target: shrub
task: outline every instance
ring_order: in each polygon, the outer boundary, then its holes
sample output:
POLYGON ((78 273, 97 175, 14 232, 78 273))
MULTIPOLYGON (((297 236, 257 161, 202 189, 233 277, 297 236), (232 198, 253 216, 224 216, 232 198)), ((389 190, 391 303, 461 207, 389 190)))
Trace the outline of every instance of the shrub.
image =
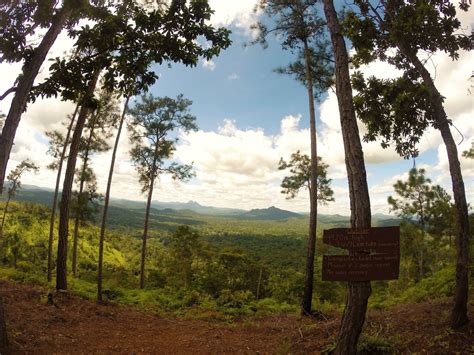
POLYGON ((25 261, 18 261, 16 265, 16 269, 23 272, 28 273, 32 272, 35 267, 34 266, 31 262, 25 261))
POLYGON ((379 336, 371 336, 361 335, 358 345, 358 354, 392 354, 396 348, 389 339, 383 338, 379 336))
POLYGON ((243 308, 244 304, 248 304, 254 298, 253 294, 249 291, 239 291, 233 292, 227 289, 223 289, 216 301, 219 307, 230 308, 243 308))
POLYGON ((118 289, 107 289, 102 292, 104 297, 108 300, 116 300, 120 298, 123 298, 124 294, 125 293, 118 289))

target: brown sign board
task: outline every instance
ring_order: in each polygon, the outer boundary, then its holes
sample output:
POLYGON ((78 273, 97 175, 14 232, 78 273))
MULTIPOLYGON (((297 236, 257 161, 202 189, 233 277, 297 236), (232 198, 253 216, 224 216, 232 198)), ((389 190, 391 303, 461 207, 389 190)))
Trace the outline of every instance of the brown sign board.
POLYGON ((350 255, 345 255, 323 256, 323 260, 322 277, 323 281, 362 281, 398 279, 399 273, 400 251, 400 227, 379 227, 375 228, 359 229, 337 228, 323 231, 323 242, 336 247, 349 250, 350 255))
POLYGON ((323 264, 322 281, 358 281, 387 280, 398 279, 399 275, 399 255, 379 254, 377 255, 345 255, 323 256, 323 264))
POLYGON ((399 254, 400 242, 399 244, 400 228, 398 227, 382 227, 362 229, 336 228, 323 231, 323 242, 330 245, 348 250, 352 252, 364 252, 390 254, 399 254))

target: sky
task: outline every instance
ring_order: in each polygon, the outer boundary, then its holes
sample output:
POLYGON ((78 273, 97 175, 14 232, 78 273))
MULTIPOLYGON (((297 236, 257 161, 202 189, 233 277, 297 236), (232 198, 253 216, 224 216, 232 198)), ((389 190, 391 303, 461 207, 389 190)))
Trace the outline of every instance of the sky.
MULTIPOLYGON (((191 112, 196 116, 199 130, 186 134, 182 133, 173 159, 182 163, 193 164, 196 175, 190 182, 180 184, 163 175, 156 184, 153 201, 178 202, 196 201, 202 205, 248 209, 274 206, 297 212, 307 212, 309 208, 308 191, 301 191, 295 199, 287 200, 281 192, 280 183, 286 173, 278 170, 278 163, 281 157, 288 159, 297 149, 308 154, 310 141, 309 130, 308 100, 305 88, 291 77, 275 73, 274 69, 288 64, 293 58, 292 54, 282 51, 278 38, 270 38, 269 47, 265 49, 258 45, 246 46, 255 35, 250 25, 260 17, 252 11, 257 0, 209 0, 215 13, 211 21, 215 25, 231 28, 233 45, 212 61, 201 61, 196 68, 187 68, 180 65, 154 67, 161 77, 150 91, 153 95, 174 97, 181 93, 193 102, 191 112)), ((363 143, 372 209, 372 213, 389 213, 387 197, 394 194, 393 185, 397 180, 405 179, 415 162, 418 168, 425 168, 430 179, 451 193, 451 186, 446 153, 439 131, 431 129, 420 140, 420 156, 414 161, 401 159, 392 148, 382 149, 377 142, 363 143)), ((54 187, 56 173, 46 168, 52 159, 47 154, 48 142, 44 134, 48 130, 63 129, 61 123, 74 109, 74 104, 53 99, 46 99, 30 104, 20 123, 8 168, 12 169, 22 160, 28 158, 40 166, 40 173, 24 175, 23 183, 50 188, 54 187)), ((445 108, 456 129, 452 130, 459 152, 469 149, 474 137, 474 82, 469 79, 474 70, 474 58, 472 53, 462 52, 455 63, 444 53, 435 53, 427 64, 439 90, 445 97, 445 108)), ((349 198, 342 140, 336 96, 331 90, 317 105, 318 153, 329 166, 328 177, 332 179, 335 201, 319 208, 319 213, 349 215, 349 198)), ((135 170, 128 155, 130 144, 124 134, 119 149, 111 197, 135 200, 144 200, 135 170)), ((93 156, 93 167, 98 177, 99 192, 105 192, 111 151, 93 156)), ((474 202, 474 161, 460 157, 468 200, 474 202)), ((0 91, 3 92, 11 86, 20 70, 20 65, 0 64, 0 91)), ((397 71, 385 63, 373 63, 363 71, 368 75, 388 78, 397 76, 397 71)), ((70 42, 63 32, 56 42, 49 56, 51 58, 61 54, 69 48, 70 42)), ((460 12, 459 17, 466 33, 470 33, 470 23, 474 22, 474 11, 469 13, 460 12)), ((8 112, 11 97, 0 102, 0 111, 8 112)), ((38 82, 47 76, 48 71, 46 63, 37 78, 38 82)), ((359 126, 361 137, 366 129, 360 122, 359 126)))

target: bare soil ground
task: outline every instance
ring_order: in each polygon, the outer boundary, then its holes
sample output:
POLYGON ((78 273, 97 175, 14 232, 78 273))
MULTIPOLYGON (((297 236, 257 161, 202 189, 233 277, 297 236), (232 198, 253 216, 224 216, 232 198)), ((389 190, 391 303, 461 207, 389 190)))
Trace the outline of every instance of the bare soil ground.
MULTIPOLYGON (((47 305, 46 290, 36 286, 9 282, 0 280, 0 291, 4 299, 7 321, 12 353, 103 354, 113 353, 194 354, 222 354, 226 353, 253 354, 300 354, 317 353, 334 341, 338 329, 340 314, 329 314, 327 320, 302 319, 295 315, 278 315, 262 318, 242 319, 229 324, 223 322, 169 318, 131 308, 110 304, 103 306, 67 293, 55 295, 55 306, 47 305)), ((446 320, 449 313, 449 302, 399 305, 391 310, 369 312, 364 334, 385 338, 396 345, 396 352, 405 353, 448 354, 474 354, 474 307, 470 304, 470 326, 455 332, 450 330, 446 320)))

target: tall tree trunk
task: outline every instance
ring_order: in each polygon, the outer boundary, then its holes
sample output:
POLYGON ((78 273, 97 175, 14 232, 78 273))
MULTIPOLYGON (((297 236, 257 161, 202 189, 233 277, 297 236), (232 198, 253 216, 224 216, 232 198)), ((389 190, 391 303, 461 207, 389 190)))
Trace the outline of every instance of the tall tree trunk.
POLYGON ((263 267, 261 267, 259 273, 258 282, 257 284, 256 297, 257 302, 260 298, 260 292, 262 277, 263 271, 263 267))
POLYGON ((127 96, 121 118, 113 150, 110 167, 104 203, 101 225, 99 244, 98 270, 97 281, 97 298, 99 302, 103 302, 102 293, 103 261, 104 247, 105 233, 110 194, 117 151, 119 143, 125 117, 128 107, 130 96, 127 96))
MULTIPOLYGON (((87 116, 89 112, 87 105, 81 105, 80 111, 71 141, 69 154, 63 186, 62 197, 60 207, 60 211, 58 241, 57 268, 56 289, 67 290, 67 257, 68 239, 69 217, 69 207, 77 157, 79 148, 80 140, 87 116)), ((97 68, 88 86, 87 91, 83 97, 83 101, 93 97, 100 72, 97 68)))
POLYGON ((422 78, 430 94, 431 103, 435 112, 437 127, 440 132, 446 148, 448 159, 456 212, 456 248, 457 252, 456 263, 456 283, 454 299, 454 304, 451 312, 450 323, 453 328, 458 328, 466 325, 469 321, 467 314, 469 267, 469 221, 465 190, 457 148, 450 130, 450 124, 443 106, 444 99, 437 89, 429 72, 414 52, 399 44, 399 48, 402 53, 414 66, 422 78))
POLYGON ((420 249, 419 272, 419 281, 423 280, 424 274, 424 245, 425 235, 425 231, 424 214, 422 206, 421 209, 421 216, 420 216, 422 221, 421 224, 421 231, 422 233, 420 249))
POLYGON ((144 225, 143 240, 141 258, 140 283, 140 289, 144 289, 144 275, 145 269, 146 251, 146 247, 148 235, 149 223, 149 217, 154 187, 155 175, 158 154, 159 142, 156 142, 154 153, 154 157, 152 167, 152 173, 150 181, 150 185, 148 195, 146 208, 144 225))
POLYGON ((301 315, 311 315, 312 307, 313 284, 314 272, 314 266, 317 226, 317 144, 316 123, 314 102, 313 83, 311 64, 311 56, 307 40, 304 43, 305 58, 307 85, 310 121, 311 158, 310 195, 310 207, 309 226, 307 252, 304 293, 302 302, 301 315))
POLYGON ((54 17, 51 26, 45 34, 37 48, 35 49, 31 58, 23 67, 22 74, 18 77, 18 81, 16 90, 0 138, 0 191, 2 191, 4 183, 7 165, 14 140, 17 128, 21 119, 21 116, 26 109, 29 94, 33 85, 35 79, 50 49, 73 11, 73 7, 65 4, 54 17))
POLYGON ((424 260, 424 256, 423 245, 420 249, 419 258, 420 256, 419 263, 419 281, 421 281, 423 279, 424 275, 423 268, 424 260))
POLYGON ((425 252, 424 254, 425 240, 425 214, 423 206, 423 201, 420 201, 421 198, 419 194, 418 197, 418 202, 420 206, 420 216, 421 224, 420 222, 421 233, 420 254, 419 252, 420 260, 418 260, 418 268, 419 276, 418 274, 419 280, 417 281, 421 281, 425 275, 423 270, 424 268, 424 260, 425 252))
POLYGON ((7 329, 6 324, 6 317, 4 307, 3 298, 4 297, 0 296, 0 354, 8 354, 8 346, 9 346, 7 329))
MULTIPOLYGON (((352 89, 350 79, 348 54, 335 8, 332 0, 323 0, 325 16, 329 27, 335 60, 336 78, 336 88, 345 154, 345 159, 349 185, 351 213, 351 228, 371 228, 371 218, 370 201, 367 182, 364 159, 353 102, 352 89)), ((349 282, 346 305, 342 319, 335 350, 335 354, 355 354, 357 350, 357 344, 365 321, 368 299, 371 294, 371 287, 370 282, 349 282)))
MULTIPOLYGON (((86 207, 81 204, 85 201, 82 201, 82 195, 84 191, 85 179, 84 175, 86 171, 89 158, 89 153, 90 147, 93 137, 95 124, 92 123, 89 136, 86 145, 86 150, 84 156, 82 169, 80 177, 80 183, 78 195, 78 203, 74 223, 73 243, 72 260, 72 272, 74 277, 76 277, 77 269, 77 256, 79 233, 79 225, 83 218, 83 212, 86 207)), ((84 202, 87 204, 87 201, 84 202)))
POLYGON ((3 239, 3 231, 6 218, 6 217, 8 210, 9 204, 11 200, 11 195, 9 194, 4 208, 4 212, 3 214, 1 223, 0 228, 0 240, 3 239))
MULTIPOLYGON (((151 205, 152 197, 154 186, 154 178, 152 178, 150 184, 147 201, 145 216, 143 236, 143 239, 141 255, 140 281, 140 289, 144 289, 144 277, 145 269, 146 249, 148 236, 149 222, 149 217, 151 205)), ((154 166, 156 163, 154 161, 154 166)))
POLYGON ((54 194, 53 199, 52 209, 50 219, 50 224, 48 244, 47 279, 50 283, 52 279, 52 254, 54 233, 55 215, 56 213, 57 201, 61 176, 63 163, 65 158, 69 140, 76 117, 80 106, 77 104, 69 125, 68 128, 64 144, 59 161, 57 174, 54 194))

